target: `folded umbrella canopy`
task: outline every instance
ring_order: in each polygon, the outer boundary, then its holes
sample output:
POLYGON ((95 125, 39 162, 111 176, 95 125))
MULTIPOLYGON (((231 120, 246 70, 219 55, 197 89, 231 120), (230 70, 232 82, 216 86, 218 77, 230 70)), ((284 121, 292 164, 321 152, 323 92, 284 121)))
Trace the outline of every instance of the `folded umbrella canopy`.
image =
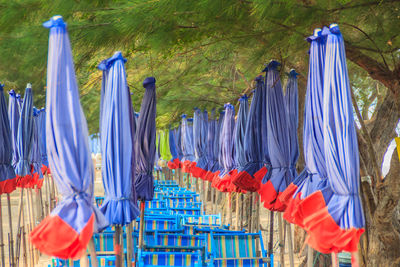
POLYGON ((170 152, 169 143, 169 131, 167 130, 163 130, 159 132, 160 136, 160 141, 159 145, 160 149, 160 158, 162 162, 161 162, 158 164, 162 167, 167 167, 167 162, 169 162, 172 158, 172 156, 170 152))
POLYGON ((238 174, 233 178, 232 182, 240 188, 247 191, 254 192, 259 189, 261 180, 260 178, 255 178, 254 175, 258 171, 263 168, 262 155, 262 146, 261 125, 263 89, 264 84, 262 76, 260 76, 255 79, 256 83, 256 88, 254 91, 246 123, 244 142, 244 152, 245 156, 244 161, 239 162, 238 170, 238 174))
POLYGON ((15 170, 16 165, 19 160, 18 150, 17 147, 18 127, 20 116, 19 106, 15 91, 11 90, 9 93, 9 99, 8 112, 10 124, 11 131, 12 153, 13 153, 12 160, 12 165, 15 170))
POLYGON ((116 52, 112 57, 108 59, 99 66, 100 70, 107 73, 103 104, 103 112, 100 125, 102 160, 102 175, 105 192, 105 199, 100 209, 103 213, 111 225, 126 225, 133 221, 140 213, 139 209, 134 198, 135 193, 132 184, 134 180, 134 173, 132 163, 132 158, 134 157, 133 142, 133 138, 130 124, 132 123, 129 110, 131 104, 130 99, 130 94, 127 85, 125 69, 124 65, 126 61, 120 52, 116 52), (105 72, 104 68, 108 69, 105 72))
POLYGON ((222 192, 228 192, 229 187, 231 182, 231 173, 235 166, 234 157, 235 150, 234 147, 234 140, 233 136, 235 124, 235 110, 233 105, 229 104, 225 104, 225 113, 222 127, 220 137, 220 163, 222 170, 219 174, 215 176, 213 182, 213 186, 222 192))
POLYGON ((30 241, 43 253, 64 259, 71 258, 79 258, 84 254, 93 232, 104 228, 107 224, 104 217, 94 204, 93 191, 93 185, 94 171, 88 145, 88 133, 86 121, 80 104, 78 87, 76 80, 67 28, 61 16, 55 16, 43 24, 45 28, 50 28, 47 74, 46 125, 46 137, 48 158, 54 179, 62 199, 55 208, 30 234, 30 241))
MULTIPOLYGON (((291 183, 281 196, 280 199, 287 207, 283 216, 288 221, 304 228, 304 219, 314 212, 314 206, 306 207, 302 205, 303 200, 316 191, 318 185, 322 179, 326 179, 326 168, 324 148, 323 127, 323 97, 324 91, 323 84, 325 53, 326 38, 322 33, 321 29, 316 29, 313 35, 306 39, 310 42, 310 50, 309 69, 305 105, 303 135, 303 149, 305 161, 305 168, 301 174, 291 183)), ((329 31, 326 27, 324 31, 329 31)))
POLYGON ((154 179, 153 174, 154 158, 156 151, 156 126, 155 122, 156 114, 156 88, 155 83, 156 81, 154 77, 149 77, 144 80, 143 85, 145 92, 143 97, 138 121, 136 138, 135 142, 136 164, 136 171, 135 182, 137 198, 141 200, 152 200, 154 193, 154 179))
POLYGON ((15 170, 17 178, 17 186, 25 188, 26 187, 32 187, 31 162, 31 157, 33 142, 33 104, 32 89, 29 83, 26 89, 23 102, 22 107, 20 114, 20 118, 18 126, 17 143, 17 149, 19 157, 15 170))
POLYGON ((175 137, 176 146, 178 154, 179 162, 179 166, 177 167, 181 169, 183 166, 183 156, 184 158, 182 147, 182 125, 180 124, 177 129, 175 137))
POLYGON ((218 141, 216 137, 217 133, 216 133, 218 125, 217 119, 215 117, 215 109, 213 109, 211 113, 210 119, 208 123, 207 136, 207 171, 205 175, 204 174, 204 179, 208 181, 212 181, 213 178, 215 174, 214 174, 219 168, 217 154, 218 156, 218 141))
POLYGON ((359 239, 364 230, 364 218, 360 196, 359 187, 360 176, 359 169, 359 153, 351 99, 351 90, 349 82, 346 61, 344 41, 337 24, 332 24, 327 39, 324 72, 323 123, 324 148, 327 176, 327 183, 314 193, 306 199, 304 205, 313 206, 314 212, 305 221, 305 228, 309 235, 308 243, 317 250, 324 253, 346 251, 356 253, 359 239))
POLYGON ((215 186, 213 185, 214 181, 214 178, 224 171, 224 168, 222 164, 222 160, 221 139, 221 134, 224 121, 225 111, 226 110, 222 110, 220 113, 216 127, 215 133, 215 140, 214 138, 215 143, 214 148, 215 148, 214 153, 217 158, 216 167, 216 171, 207 177, 210 182, 212 182, 212 186, 215 186))
POLYGON ((207 171, 207 127, 208 115, 206 111, 204 113, 199 109, 195 107, 193 127, 193 131, 195 159, 195 164, 192 165, 191 169, 191 173, 195 178, 199 178, 203 179, 207 171))
POLYGON ((292 164, 290 156, 289 143, 288 126, 283 94, 279 74, 277 68, 280 64, 275 61, 271 61, 268 65, 266 93, 266 123, 268 136, 267 140, 268 144, 268 152, 271 163, 271 167, 268 171, 266 176, 263 178, 262 183, 258 191, 265 208, 274 211, 282 211, 287 207, 278 200, 279 195, 280 195, 294 179, 293 174, 295 166, 291 165, 292 164))
POLYGON ((182 168, 183 172, 190 173, 190 168, 195 159, 194 155, 193 138, 191 127, 188 122, 188 120, 186 114, 184 114, 180 117, 182 117, 181 128, 181 147, 183 155, 182 162, 182 168))
POLYGON ((31 162, 32 167, 31 171, 32 177, 32 186, 35 186, 40 189, 42 186, 43 180, 43 176, 41 168, 42 168, 42 155, 40 149, 41 148, 40 143, 40 131, 39 126, 40 128, 39 110, 34 107, 33 110, 33 141, 32 145, 31 162))
POLYGON ((175 134, 176 136, 176 129, 169 129, 169 134, 168 138, 169 146, 171 157, 171 159, 167 164, 170 169, 175 169, 179 168, 180 162, 177 148, 176 139, 175 134))
POLYGON ((41 170, 43 175, 47 173, 50 173, 49 165, 47 157, 46 144, 46 113, 44 108, 40 109, 39 118, 40 144, 40 148, 41 156, 42 166, 41 170))
POLYGON ((10 193, 15 190, 16 186, 15 172, 12 166, 13 153, 12 152, 12 134, 7 110, 7 106, 4 94, 4 85, 0 84, 0 195, 4 193, 10 193))
POLYGON ((234 134, 234 145, 235 149, 234 160, 235 166, 231 174, 231 182, 228 190, 236 192, 240 191, 240 188, 235 185, 233 181, 238 173, 238 169, 239 169, 246 164, 246 158, 244 146, 245 142, 245 134, 248 112, 249 109, 248 104, 248 99, 247 95, 243 95, 239 100, 239 108, 235 125, 234 134))

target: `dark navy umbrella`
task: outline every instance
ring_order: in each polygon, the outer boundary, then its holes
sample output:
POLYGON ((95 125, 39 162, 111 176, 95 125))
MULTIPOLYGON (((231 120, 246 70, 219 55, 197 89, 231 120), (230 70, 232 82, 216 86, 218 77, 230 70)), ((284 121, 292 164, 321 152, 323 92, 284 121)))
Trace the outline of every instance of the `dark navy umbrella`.
POLYGON ((19 160, 19 158, 17 146, 18 126, 20 117, 20 114, 18 100, 16 97, 16 94, 14 90, 9 91, 9 99, 8 112, 10 124, 11 132, 13 157, 12 160, 12 165, 15 170, 16 165, 19 160))
POLYGON ((31 162, 32 167, 31 171, 32 175, 32 182, 35 187, 40 188, 42 187, 43 180, 43 176, 41 168, 42 168, 42 158, 40 142, 40 122, 39 113, 40 111, 34 107, 33 110, 33 141, 32 145, 31 162))
POLYGON ((181 128, 181 147, 183 155, 182 162, 182 168, 183 172, 189 173, 190 172, 190 168, 195 159, 194 154, 193 140, 192 129, 188 122, 187 115, 183 113, 182 117, 181 128))
POLYGON ((231 172, 234 168, 235 164, 234 159, 234 155, 235 151, 234 146, 234 136, 233 136, 235 124, 235 110, 233 105, 229 104, 225 104, 225 113, 220 136, 220 157, 219 159, 222 171, 214 177, 213 184, 215 188, 222 192, 227 192, 229 188, 231 182, 230 178, 231 172))
POLYGON ((105 192, 105 198, 101 210, 111 225, 125 225, 130 223, 138 216, 140 212, 135 199, 133 199, 135 189, 132 184, 134 180, 134 175, 132 163, 132 157, 134 157, 133 140, 130 123, 132 123, 129 110, 131 105, 129 91, 127 87, 125 68, 124 66, 126 59, 122 56, 121 52, 116 52, 112 57, 104 61, 98 68, 107 74, 103 103, 103 112, 100 125, 102 164, 102 175, 105 192))
POLYGON ((178 152, 177 148, 176 139, 175 134, 176 136, 176 131, 173 129, 169 129, 169 138, 168 136, 169 146, 170 152, 172 156, 172 159, 167 163, 169 168, 171 169, 175 169, 179 168, 179 164, 180 164, 178 152))
POLYGON ((239 191, 239 189, 233 182, 235 179, 239 169, 247 163, 246 158, 244 145, 245 143, 245 135, 247 119, 249 107, 248 106, 248 99, 247 95, 243 95, 239 100, 239 108, 235 125, 234 136, 234 145, 235 149, 234 160, 235 166, 232 172, 231 177, 231 183, 228 191, 239 191))
POLYGON ((351 89, 348 76, 344 43, 343 38, 337 25, 332 23, 327 39, 324 72, 323 123, 324 147, 327 176, 328 183, 324 186, 320 185, 318 191, 308 197, 305 201, 307 205, 312 205, 313 213, 306 219, 305 228, 309 235, 308 243, 317 250, 324 253, 347 251, 356 254, 360 237, 364 230, 365 223, 360 196, 359 152, 351 98, 351 89))
POLYGON ((22 107, 20 114, 20 118, 18 126, 17 143, 17 148, 19 159, 16 165, 15 171, 17 176, 17 187, 32 187, 31 162, 31 157, 33 141, 33 104, 32 89, 29 83, 26 89, 23 102, 22 107))
POLYGON ((256 78, 256 88, 254 91, 246 123, 244 142, 245 161, 240 163, 238 167, 238 174, 233 179, 233 183, 240 188, 247 191, 254 192, 258 190, 260 186, 261 178, 255 178, 254 174, 258 172, 263 166, 262 155, 262 145, 261 122, 263 93, 262 91, 264 86, 263 77, 260 76, 256 78))
POLYGON ((280 195, 294 179, 292 169, 295 167, 291 165, 291 161, 289 148, 288 121, 286 113, 283 94, 279 74, 277 68, 280 64, 275 61, 271 61, 268 65, 266 92, 266 123, 268 136, 267 140, 268 144, 268 153, 270 158, 271 166, 267 174, 263 179, 262 183, 258 191, 265 208, 275 211, 282 211, 287 207, 282 204, 278 198, 280 195))
POLYGON ((62 199, 55 208, 30 234, 30 241, 43 253, 64 259, 71 258, 79 258, 86 253, 86 249, 93 232, 101 229, 107 225, 105 219, 100 211, 95 207, 93 195, 94 171, 88 144, 88 133, 86 121, 79 100, 79 92, 76 80, 70 44, 66 25, 61 16, 55 16, 43 25, 50 29, 47 74, 46 123, 46 137, 48 158, 53 176, 62 199))
MULTIPOLYGON (((304 228, 304 219, 315 211, 313 210, 305 210, 301 208, 303 200, 316 191, 322 179, 326 179, 326 168, 324 148, 323 121, 323 99, 324 91, 323 84, 326 38, 322 33, 321 29, 316 29, 313 35, 306 39, 310 42, 310 53, 308 77, 304 116, 303 139, 303 149, 305 161, 305 168, 301 174, 289 185, 280 198, 287 206, 283 216, 288 221, 304 228)), ((324 28, 325 33, 329 32, 328 28, 324 28)))
POLYGON ((7 105, 4 94, 4 85, 0 84, 0 195, 4 193, 10 193, 15 190, 16 186, 15 172, 12 166, 12 160, 13 156, 12 149, 12 133, 10 127, 10 123, 7 109, 7 105))
POLYGON ((141 200, 152 200, 154 192, 154 185, 153 187, 154 179, 153 174, 154 158, 156 151, 156 127, 155 123, 156 113, 156 88, 155 83, 156 81, 154 77, 148 77, 143 81, 143 86, 146 90, 142 101, 139 118, 135 143, 136 163, 136 170, 135 183, 137 195, 137 198, 141 200))
POLYGON ((46 144, 46 112, 44 108, 40 110, 39 117, 39 121, 40 141, 40 149, 41 153, 42 169, 42 173, 45 174, 50 172, 49 165, 47 157, 46 144))
POLYGON ((195 108, 193 128, 195 151, 195 164, 191 167, 191 172, 194 177, 203 179, 207 171, 207 134, 208 134, 207 130, 207 126, 208 117, 207 112, 201 112, 201 109, 195 108))

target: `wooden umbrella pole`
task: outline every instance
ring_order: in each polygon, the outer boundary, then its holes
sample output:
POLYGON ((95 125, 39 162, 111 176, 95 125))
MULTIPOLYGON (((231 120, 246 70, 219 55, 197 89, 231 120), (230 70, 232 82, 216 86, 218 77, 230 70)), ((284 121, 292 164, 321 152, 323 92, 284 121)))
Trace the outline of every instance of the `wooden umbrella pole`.
POLYGON ((95 246, 93 237, 92 237, 89 242, 88 247, 89 253, 92 260, 91 261, 91 266, 94 267, 98 267, 98 263, 97 256, 95 248, 95 246))
POLYGON ((217 205, 216 192, 215 188, 212 188, 212 214, 216 214, 217 209, 217 205))
POLYGON ((142 249, 144 245, 144 227, 145 223, 144 221, 145 205, 145 201, 141 201, 141 206, 140 223, 139 236, 138 245, 139 249, 142 249))
POLYGON ((240 198, 240 193, 237 192, 235 195, 236 196, 235 201, 236 199, 235 210, 235 230, 239 230, 239 218, 240 214, 239 216, 240 198))
POLYGON ((293 247, 292 232, 291 228, 292 230, 291 224, 289 224, 285 221, 283 222, 287 225, 286 229, 287 227, 288 244, 289 257, 289 261, 290 267, 294 267, 294 262, 293 247))
POLYGON ((11 209, 11 202, 10 195, 11 194, 7 193, 8 215, 9 219, 9 231, 10 245, 9 249, 10 253, 10 266, 13 267, 14 267, 14 247, 13 230, 12 218, 11 209))
POLYGON ((203 209, 203 214, 205 214, 207 202, 206 197, 206 184, 204 180, 202 180, 202 187, 203 203, 202 207, 203 209))
MULTIPOLYGON (((272 211, 270 211, 270 232, 268 248, 268 254, 271 255, 273 254, 273 242, 274 226, 274 212, 272 211)), ((273 266, 271 263, 268 265, 273 266)))
POLYGON ((249 233, 251 233, 253 229, 252 228, 252 203, 253 205, 252 198, 252 192, 250 192, 247 197, 247 201, 245 201, 249 203, 249 207, 247 211, 247 229, 249 233))
POLYGON ((256 212, 255 232, 259 232, 260 230, 260 203, 259 199, 260 201, 260 195, 259 197, 258 193, 255 193, 256 198, 255 200, 256 212))
POLYGON ((241 205, 240 210, 241 208, 240 215, 241 215, 240 226, 239 230, 242 230, 244 225, 244 194, 240 194, 240 199, 241 205))
POLYGON ((53 179, 52 175, 48 176, 50 177, 51 184, 52 200, 51 211, 54 207, 55 208, 57 200, 56 199, 56 188, 54 183, 54 179, 53 179))
POLYGON ((1 264, 2 267, 5 267, 5 254, 4 247, 5 247, 3 235, 3 228, 2 217, 3 217, 1 201, 1 194, 0 196, 0 243, 1 259, 2 259, 1 264))
MULTIPOLYGON (((313 250, 308 244, 307 257, 307 267, 313 267, 313 250)), ((332 264, 332 267, 336 267, 337 266, 332 264)))
MULTIPOLYGON (((29 234, 31 230, 32 220, 31 214, 30 211, 31 211, 30 207, 29 194, 30 189, 27 189, 27 191, 25 195, 25 200, 27 204, 25 206, 27 210, 27 219, 28 221, 26 229, 27 230, 27 234, 29 234)), ((33 250, 30 243, 29 243, 26 245, 29 252, 29 259, 32 267, 34 265, 33 250)), ((23 221, 25 221, 24 219, 23 221)), ((24 237, 25 239, 25 236, 24 237)))
POLYGON ((114 240, 114 249, 116 260, 116 267, 122 267, 122 258, 121 254, 122 250, 121 245, 121 227, 120 225, 116 225, 115 227, 114 240))
POLYGON ((282 217, 280 212, 278 215, 278 221, 279 237, 280 241, 279 239, 280 257, 280 264, 281 266, 285 266, 284 258, 285 250, 284 252, 285 244, 283 228, 282 217))
MULTIPOLYGON (((22 253, 23 253, 22 256, 24 265, 22 266, 28 266, 27 251, 26 238, 26 234, 25 227, 23 224, 22 229, 22 235, 21 233, 22 239, 23 248, 22 253)), ((23 215, 23 220, 24 218, 24 213, 23 215)))
POLYGON ((21 242, 21 237, 22 239, 21 232, 21 221, 23 217, 23 193, 24 189, 22 188, 21 187, 20 196, 19 205, 18 210, 19 212, 17 224, 17 228, 16 245, 16 251, 15 255, 16 259, 16 266, 18 266, 19 254, 20 249, 19 249, 21 242))
POLYGON ((133 254, 132 230, 132 226, 133 222, 126 226, 127 228, 126 240, 127 254, 127 262, 126 266, 130 266, 132 262, 133 254))
POLYGON ((231 202, 231 192, 228 192, 228 194, 226 194, 227 200, 227 206, 226 210, 227 214, 227 220, 229 225, 231 226, 232 224, 232 219, 231 202))
POLYGON ((46 191, 47 203, 46 207, 47 205, 47 209, 46 211, 48 216, 51 212, 51 198, 50 183, 50 179, 47 173, 45 175, 46 191))

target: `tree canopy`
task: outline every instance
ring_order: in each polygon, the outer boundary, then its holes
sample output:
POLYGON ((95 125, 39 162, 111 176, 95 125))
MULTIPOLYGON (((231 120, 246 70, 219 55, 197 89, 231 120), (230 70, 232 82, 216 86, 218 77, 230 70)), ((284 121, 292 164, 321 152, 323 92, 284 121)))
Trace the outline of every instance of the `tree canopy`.
MULTIPOLYGON (((143 91, 141 80, 150 75, 157 77, 158 95, 158 125, 162 127, 177 120, 181 113, 192 113, 193 107, 209 108, 221 106, 226 102, 236 102, 242 92, 250 92, 253 78, 263 69, 263 64, 274 58, 282 62, 282 74, 292 68, 300 72, 304 85, 308 66, 308 43, 304 40, 315 28, 334 23, 339 23, 345 40, 349 59, 354 63, 349 65, 351 80, 358 85, 357 96, 363 100, 373 98, 375 89, 363 81, 371 81, 370 77, 388 86, 383 79, 389 78, 376 72, 394 73, 399 66, 399 55, 400 39, 398 35, 399 1, 344 0, 336 1, 265 1, 193 0, 77 1, 63 1, 21 0, 17 1, 1 1, 0 34, 0 78, 8 87, 22 91, 27 82, 33 83, 36 105, 44 106, 48 31, 40 25, 54 14, 61 14, 68 23, 83 104, 91 133, 98 130, 98 121, 101 73, 95 68, 99 62, 119 50, 128 58, 127 73, 130 89, 133 93, 134 106, 138 111, 143 91)), ((381 91, 387 90, 381 85, 381 91)))

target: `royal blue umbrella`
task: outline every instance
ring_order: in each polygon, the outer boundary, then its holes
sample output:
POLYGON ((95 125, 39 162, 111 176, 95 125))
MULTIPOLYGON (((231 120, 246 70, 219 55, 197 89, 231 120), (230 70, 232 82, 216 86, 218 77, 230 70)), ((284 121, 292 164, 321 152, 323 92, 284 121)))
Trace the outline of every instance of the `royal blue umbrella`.
POLYGON ((318 190, 307 198, 308 205, 313 205, 314 212, 306 220, 305 228, 309 235, 308 243, 315 249, 324 253, 345 251, 356 253, 360 237, 364 230, 365 223, 360 195, 359 153, 351 97, 351 89, 348 76, 344 43, 343 38, 337 25, 333 23, 330 27, 330 32, 327 36, 326 51, 324 71, 323 124, 324 147, 327 177, 327 183, 323 186, 319 186, 318 190))
POLYGON ((137 206, 136 201, 133 197, 135 193, 131 191, 135 189, 132 185, 134 178, 132 159, 134 156, 133 141, 134 141, 131 130, 131 115, 129 111, 131 104, 129 91, 127 87, 125 68, 124 66, 126 59, 122 56, 121 52, 116 52, 112 57, 102 62, 98 68, 107 74, 106 81, 105 90, 102 101, 103 105, 103 112, 100 125, 102 164, 102 176, 105 192, 105 199, 100 209, 103 213, 111 225, 125 225, 130 223, 138 216, 140 212, 137 206))
POLYGON ((17 176, 17 187, 32 187, 31 162, 31 157, 33 141, 33 104, 32 89, 29 83, 26 89, 23 102, 22 107, 20 114, 20 118, 18 126, 17 141, 17 148, 19 159, 16 165, 15 171, 17 176))
POLYGON ((207 134, 207 126, 208 117, 207 112, 201 112, 201 110, 195 107, 193 127, 194 141, 195 163, 191 168, 191 172, 194 177, 203 179, 207 171, 207 142, 206 138, 207 134))
POLYGON ((282 204, 278 198, 280 195, 294 179, 292 169, 295 168, 291 164, 289 145, 288 124, 288 119, 286 113, 283 94, 279 74, 277 68, 280 64, 275 61, 271 61, 268 65, 266 92, 266 123, 268 136, 267 140, 268 144, 268 153, 270 158, 271 166, 268 170, 267 175, 263 178, 262 183, 258 191, 265 208, 274 211, 282 211, 287 207, 282 204))
POLYGON ((190 168, 195 158, 194 155, 193 138, 192 129, 188 122, 188 120, 186 114, 184 114, 180 117, 182 117, 181 128, 181 148, 183 155, 183 157, 181 161, 183 166, 182 167, 183 172, 189 173, 190 172, 190 168))
POLYGON ((49 165, 47 157, 46 144, 46 113, 44 108, 40 110, 39 117, 39 121, 40 141, 40 149, 41 153, 42 169, 42 173, 45 174, 50 172, 49 165))
POLYGON ((16 96, 18 107, 21 114, 21 111, 23 103, 23 99, 22 99, 20 94, 16 94, 16 96))
POLYGON ((32 182, 36 187, 40 189, 42 186, 43 181, 42 166, 42 154, 40 150, 41 147, 40 142, 40 120, 39 115, 40 111, 34 107, 33 110, 33 138, 32 149, 31 158, 32 172, 31 170, 32 176, 32 182))
POLYGON ((235 165, 231 175, 231 182, 229 191, 238 191, 238 188, 233 182, 238 174, 238 170, 247 163, 246 158, 244 145, 245 143, 245 135, 247 119, 249 107, 248 104, 248 99, 247 95, 243 95, 239 100, 239 108, 236 121, 234 132, 234 145, 235 149, 234 160, 235 165))
POLYGON ((88 133, 86 121, 79 100, 79 92, 76 80, 70 44, 66 25, 61 16, 55 16, 42 25, 50 30, 47 72, 46 129, 47 152, 52 174, 57 186, 58 191, 62 198, 56 207, 30 234, 30 241, 43 253, 64 259, 71 258, 79 258, 86 253, 86 249, 93 232, 104 228, 107 224, 104 217, 94 204, 93 192, 94 180, 94 171, 88 144, 88 133))
MULTIPOLYGON (((303 209, 302 201, 315 192, 322 179, 326 179, 326 168, 324 148, 323 121, 323 99, 324 91, 323 84, 326 38, 320 29, 316 29, 313 35, 306 39, 310 42, 310 52, 309 67, 307 87, 304 116, 303 139, 303 149, 305 161, 305 168, 301 174, 291 183, 281 196, 280 200, 288 206, 283 216, 288 221, 304 228, 304 219, 314 212, 313 206, 307 209, 303 209)), ((324 28, 324 32, 329 32, 328 28, 324 28)))
POLYGON ((153 185, 154 181, 153 173, 154 159, 156 148, 156 127, 155 123, 156 113, 156 88, 155 83, 156 81, 154 77, 149 77, 144 80, 143 85, 145 89, 145 93, 142 101, 138 123, 135 145, 136 161, 136 170, 135 183, 137 195, 137 198, 141 200, 153 200, 154 187, 153 185))
POLYGON ((170 152, 172 156, 172 159, 167 163, 169 168, 171 169, 175 169, 179 168, 179 162, 180 164, 179 158, 176 141, 176 136, 175 138, 176 133, 175 129, 169 129, 169 135, 168 139, 170 152))
POLYGON ((12 142, 12 135, 9 118, 8 116, 7 105, 4 94, 4 85, 0 84, 0 195, 4 193, 10 193, 15 190, 16 186, 15 172, 12 166, 13 153, 12 142))
POLYGON ((219 161, 222 168, 220 173, 214 177, 213 186, 222 192, 227 192, 229 188, 231 180, 230 179, 231 172, 234 168, 235 164, 234 159, 235 148, 234 150, 234 136, 233 136, 235 124, 235 110, 233 105, 229 104, 225 104, 225 113, 220 136, 220 148, 219 161))
POLYGON ((220 149, 221 145, 221 133, 224 121, 225 111, 226 110, 222 110, 218 119, 215 132, 215 136, 214 143, 215 141, 214 148, 214 153, 217 158, 216 167, 216 171, 214 172, 212 177, 210 181, 214 183, 214 178, 224 171, 224 170, 223 166, 221 162, 222 158, 222 150, 220 149))
POLYGON ((16 97, 16 94, 14 90, 9 91, 9 99, 8 112, 10 124, 11 132, 13 157, 12 160, 12 165, 15 170, 16 165, 19 160, 19 158, 17 146, 18 124, 19 124, 20 114, 18 100, 16 97))
POLYGON ((233 178, 232 182, 240 188, 247 191, 254 192, 259 190, 261 178, 253 177, 263 167, 262 154, 262 144, 261 123, 263 90, 264 84, 262 76, 260 76, 255 79, 256 83, 256 89, 254 90, 246 122, 244 142, 244 152, 245 156, 244 161, 241 161, 238 167, 238 174, 233 178))

